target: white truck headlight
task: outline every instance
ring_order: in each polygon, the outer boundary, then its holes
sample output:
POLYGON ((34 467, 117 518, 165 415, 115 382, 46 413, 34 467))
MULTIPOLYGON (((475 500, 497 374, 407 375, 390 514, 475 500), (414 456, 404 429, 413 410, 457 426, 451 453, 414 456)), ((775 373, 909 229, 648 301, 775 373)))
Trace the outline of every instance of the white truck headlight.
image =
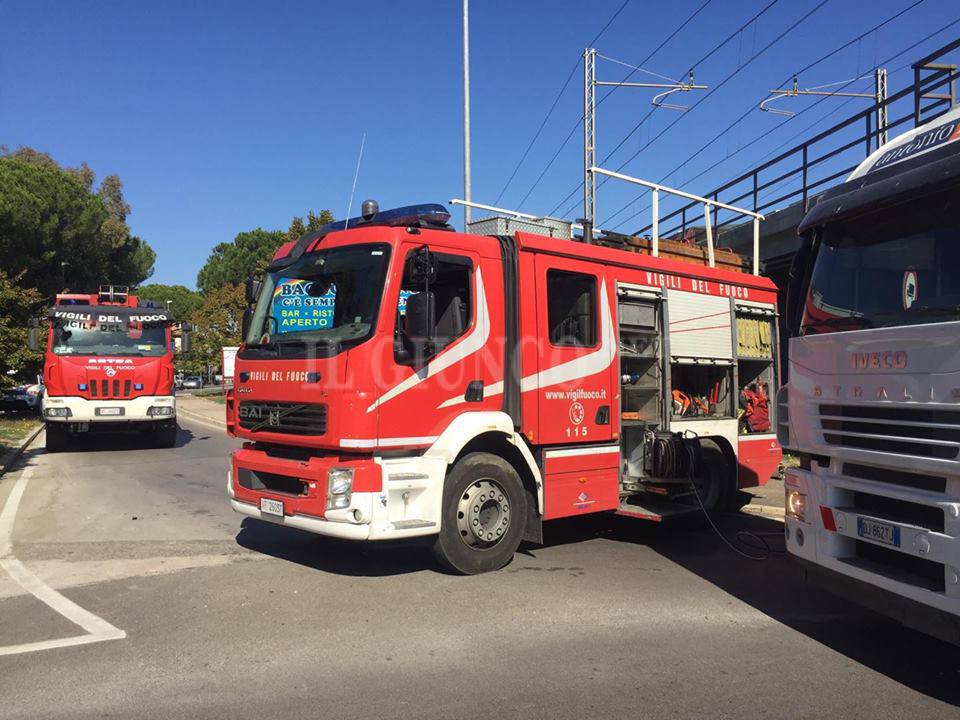
POLYGON ((148 408, 147 415, 153 417, 171 417, 174 413, 174 408, 170 406, 152 406, 148 408))
POLYGON ((350 504, 354 474, 354 468, 331 468, 328 472, 327 499, 327 509, 336 509, 347 508, 350 504))
POLYGON ((788 472, 785 478, 785 512, 787 516, 805 523, 806 502, 807 498, 805 481, 801 476, 794 474, 788 472))
POLYGON ((66 407, 47 407, 44 411, 45 417, 70 417, 72 414, 70 408, 66 407))

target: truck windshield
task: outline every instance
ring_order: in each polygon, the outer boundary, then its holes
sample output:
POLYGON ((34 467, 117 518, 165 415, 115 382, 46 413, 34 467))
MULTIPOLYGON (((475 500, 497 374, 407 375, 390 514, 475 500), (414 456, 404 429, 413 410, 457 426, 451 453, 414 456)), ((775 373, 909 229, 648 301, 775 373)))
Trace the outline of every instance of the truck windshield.
POLYGON ((143 325, 132 323, 126 328, 113 324, 83 323, 75 321, 54 325, 52 352, 58 355, 97 356, 145 356, 156 357, 164 355, 168 350, 166 338, 166 327, 162 325, 143 325))
POLYGON ((305 256, 289 267, 267 275, 256 306, 246 341, 248 351, 260 355, 281 356, 300 355, 309 344, 327 355, 366 340, 373 332, 382 296, 391 247, 386 244, 362 244, 322 250, 305 256))
POLYGON ((912 203, 898 205, 873 214, 826 226, 823 230, 805 303, 801 334, 809 334, 960 320, 960 243, 960 187, 912 203))

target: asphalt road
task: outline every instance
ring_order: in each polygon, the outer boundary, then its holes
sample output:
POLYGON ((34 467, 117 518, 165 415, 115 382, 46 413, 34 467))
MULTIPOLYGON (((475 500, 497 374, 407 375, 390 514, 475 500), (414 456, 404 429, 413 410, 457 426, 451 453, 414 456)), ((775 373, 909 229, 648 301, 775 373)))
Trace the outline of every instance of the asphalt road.
MULTIPOLYGON (((123 438, 101 438, 81 451, 47 456, 42 434, 17 470, 0 480, 0 635, 0 718, 503 718, 920 718, 960 717, 960 651, 800 584, 784 555, 753 563, 729 552, 709 531, 694 524, 655 527, 617 518, 581 519, 548 526, 546 547, 529 550, 498 574, 465 578, 440 573, 422 546, 348 545, 234 516, 224 499, 227 456, 234 443, 212 427, 181 419, 181 440, 175 450, 148 449, 123 438), (25 585, 47 598, 49 605, 24 590, 25 585)), ((780 532, 780 522, 742 514, 722 519, 723 531, 780 532)))

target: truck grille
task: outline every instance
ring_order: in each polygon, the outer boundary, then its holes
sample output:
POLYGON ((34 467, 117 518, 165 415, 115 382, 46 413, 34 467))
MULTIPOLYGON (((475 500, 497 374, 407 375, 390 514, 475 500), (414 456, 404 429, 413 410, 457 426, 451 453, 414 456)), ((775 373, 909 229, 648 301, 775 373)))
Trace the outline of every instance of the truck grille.
POLYGON ((960 450, 960 412, 919 407, 894 406, 819 405, 821 427, 827 444, 843 447, 937 459, 956 459, 960 450))
POLYGON ((327 420, 327 406, 323 404, 313 404, 286 402, 247 401, 239 404, 238 413, 240 427, 253 432, 259 431, 286 434, 309 435, 322 435, 326 432, 327 420))
POLYGON ((107 379, 89 381, 89 393, 92 398, 127 398, 131 396, 131 390, 132 382, 128 379, 124 380, 116 379, 111 380, 107 379))

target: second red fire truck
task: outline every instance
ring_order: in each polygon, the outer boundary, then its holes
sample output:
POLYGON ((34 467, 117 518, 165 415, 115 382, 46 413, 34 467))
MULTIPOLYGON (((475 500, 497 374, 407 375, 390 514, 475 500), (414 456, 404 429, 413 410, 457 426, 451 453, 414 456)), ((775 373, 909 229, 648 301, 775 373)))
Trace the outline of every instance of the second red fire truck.
POLYGON ((486 236, 452 231, 443 205, 422 205, 381 212, 365 202, 363 216, 332 225, 280 248, 262 281, 249 280, 244 340, 236 359, 235 389, 227 396, 228 432, 246 441, 234 454, 227 488, 233 508, 244 515, 333 537, 367 541, 434 535, 434 552, 445 565, 465 574, 491 571, 508 563, 522 540, 541 541, 543 521, 605 511, 649 520, 722 507, 740 489, 764 484, 781 462, 781 450, 766 418, 766 401, 777 388, 776 287, 767 279, 741 270, 713 268, 713 253, 698 264, 673 258, 525 232, 486 236))
MULTIPOLYGON (((45 393, 42 402, 42 415, 45 422, 46 446, 49 453, 64 450, 72 439, 91 431, 142 431, 150 434, 159 447, 174 447, 177 433, 175 398, 173 389, 174 367, 170 319, 167 310, 142 303, 123 286, 102 286, 97 294, 57 294, 56 303, 48 312, 49 322, 44 329, 46 348, 44 363, 45 393)), ((39 327, 35 325, 30 331, 30 343, 35 349, 40 345, 39 327)), ((184 331, 183 350, 189 349, 189 331, 184 331)))

